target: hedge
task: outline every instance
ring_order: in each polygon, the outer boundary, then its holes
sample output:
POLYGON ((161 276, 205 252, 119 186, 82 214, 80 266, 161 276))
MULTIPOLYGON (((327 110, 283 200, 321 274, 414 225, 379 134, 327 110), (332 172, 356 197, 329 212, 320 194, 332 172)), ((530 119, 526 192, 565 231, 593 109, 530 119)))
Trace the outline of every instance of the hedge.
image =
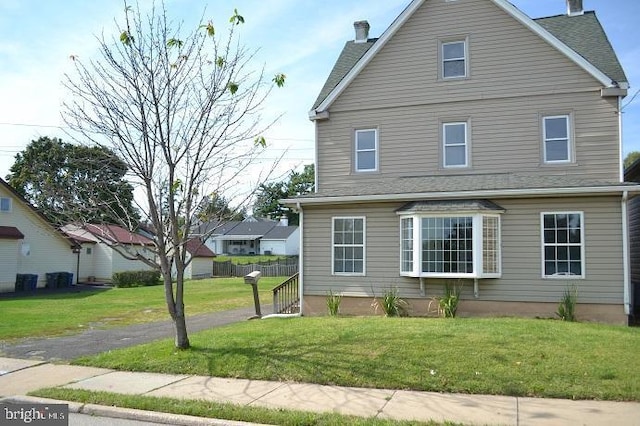
POLYGON ((112 277, 112 282, 115 287, 122 288, 149 286, 153 286, 163 284, 160 280, 161 273, 158 271, 140 270, 138 271, 130 271, 114 273, 112 277))

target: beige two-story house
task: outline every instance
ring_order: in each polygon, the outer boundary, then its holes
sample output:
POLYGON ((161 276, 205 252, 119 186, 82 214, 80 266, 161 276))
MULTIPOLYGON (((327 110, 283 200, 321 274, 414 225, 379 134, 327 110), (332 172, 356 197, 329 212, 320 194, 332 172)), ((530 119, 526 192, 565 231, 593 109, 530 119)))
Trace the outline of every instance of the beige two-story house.
POLYGON ((628 201, 638 193, 638 185, 623 182, 621 167, 621 101, 629 89, 625 74, 594 12, 583 11, 581 1, 567 1, 568 14, 533 20, 506 0, 414 0, 379 38, 369 38, 367 21, 355 22, 356 40, 347 42, 309 115, 316 127, 316 193, 286 201, 301 212, 301 303, 303 315, 325 314, 327 292, 342 293, 342 313, 372 314, 371 299, 393 288, 410 304, 412 315, 428 315, 432 299, 442 295, 446 283, 462 286, 460 315, 515 315, 553 317, 564 291, 574 284, 578 290, 578 318, 625 324, 632 310, 632 288, 629 275, 628 201))

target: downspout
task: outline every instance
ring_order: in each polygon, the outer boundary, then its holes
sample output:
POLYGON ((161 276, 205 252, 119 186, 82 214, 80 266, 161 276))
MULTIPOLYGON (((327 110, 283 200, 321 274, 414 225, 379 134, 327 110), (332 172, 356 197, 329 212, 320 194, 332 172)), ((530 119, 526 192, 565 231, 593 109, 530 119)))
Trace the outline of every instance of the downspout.
POLYGON ((300 233, 299 252, 299 296, 300 310, 299 315, 302 316, 303 314, 303 304, 304 300, 303 291, 304 286, 303 284, 304 278, 303 280, 304 273, 303 275, 304 268, 303 270, 304 262, 303 263, 304 255, 304 245, 303 247, 304 239, 303 237, 304 233, 304 214, 303 209, 299 201, 296 206, 299 213, 299 229, 300 233))
POLYGON ((631 315, 631 306, 630 299, 631 293, 630 270, 629 236, 628 231, 629 227, 628 220, 628 191, 624 191, 623 194, 621 203, 622 217, 623 261, 624 308, 625 315, 631 315))

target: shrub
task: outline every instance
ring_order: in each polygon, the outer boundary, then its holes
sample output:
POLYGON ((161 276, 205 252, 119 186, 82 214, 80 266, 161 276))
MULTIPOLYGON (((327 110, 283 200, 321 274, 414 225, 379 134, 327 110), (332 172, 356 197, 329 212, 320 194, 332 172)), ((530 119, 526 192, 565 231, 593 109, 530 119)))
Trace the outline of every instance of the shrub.
POLYGON ((138 270, 140 271, 130 271, 114 273, 112 276, 112 282, 115 287, 122 288, 150 286, 161 285, 160 276, 160 272, 158 271, 138 270))
POLYGON ((457 286, 447 283, 445 286, 444 296, 439 299, 439 314, 445 318, 454 318, 456 315, 458 304, 459 304, 461 288, 457 286))
POLYGON ((576 322, 575 309, 577 301, 577 288, 575 284, 573 284, 565 289, 563 296, 559 304, 558 309, 556 313, 561 320, 565 321, 576 322))
POLYGON ((327 299, 326 302, 328 310, 330 316, 337 316, 339 312, 339 307, 341 302, 342 296, 339 294, 335 294, 331 291, 329 291, 327 295, 327 299))
POLYGON ((378 308, 381 308, 387 317, 403 317, 408 316, 408 303, 398 296, 398 289, 388 289, 385 293, 381 300, 375 297, 372 305, 377 313, 378 308))

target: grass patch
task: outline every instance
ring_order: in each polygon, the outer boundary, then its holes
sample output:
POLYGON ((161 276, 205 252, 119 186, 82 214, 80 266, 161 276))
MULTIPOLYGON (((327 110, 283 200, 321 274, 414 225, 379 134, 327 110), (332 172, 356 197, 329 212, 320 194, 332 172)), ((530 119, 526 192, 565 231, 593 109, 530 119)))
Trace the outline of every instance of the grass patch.
MULTIPOLYGON (((114 406, 168 413, 258 423, 264 424, 291 425, 314 425, 318 426, 331 425, 358 426, 418 426, 422 425, 433 426, 442 424, 437 422, 395 421, 342 415, 334 413, 318 413, 279 409, 274 409, 198 400, 184 400, 144 396, 137 396, 123 395, 105 392, 96 392, 58 388, 48 388, 29 393, 34 396, 87 403, 114 406)), ((448 426, 454 423, 443 423, 448 426)))
POLYGON ((562 398, 640 401, 640 382, 636 378, 640 364, 636 355, 640 352, 640 329, 582 323, 571 323, 549 320, 490 318, 441 319, 368 317, 364 318, 324 318, 279 319, 245 322, 190 335, 192 349, 176 350, 171 339, 78 359, 73 363, 124 370, 203 375, 267 380, 305 382, 332 385, 463 393, 562 398))
MULTIPOLYGON (((170 319, 164 297, 164 286, 128 288, 114 288, 106 290, 86 290, 69 293, 34 295, 4 299, 0 302, 2 306, 2 321, 0 321, 0 340, 27 337, 44 337, 78 332, 88 328, 103 328, 170 319)), ((211 279, 186 281, 184 291, 186 312, 188 316, 209 312, 228 310, 253 305, 252 287, 245 284, 243 278, 215 278, 211 279)), ((271 289, 285 280, 285 277, 266 278, 259 280, 260 299, 262 303, 271 303, 272 296, 271 289)))

